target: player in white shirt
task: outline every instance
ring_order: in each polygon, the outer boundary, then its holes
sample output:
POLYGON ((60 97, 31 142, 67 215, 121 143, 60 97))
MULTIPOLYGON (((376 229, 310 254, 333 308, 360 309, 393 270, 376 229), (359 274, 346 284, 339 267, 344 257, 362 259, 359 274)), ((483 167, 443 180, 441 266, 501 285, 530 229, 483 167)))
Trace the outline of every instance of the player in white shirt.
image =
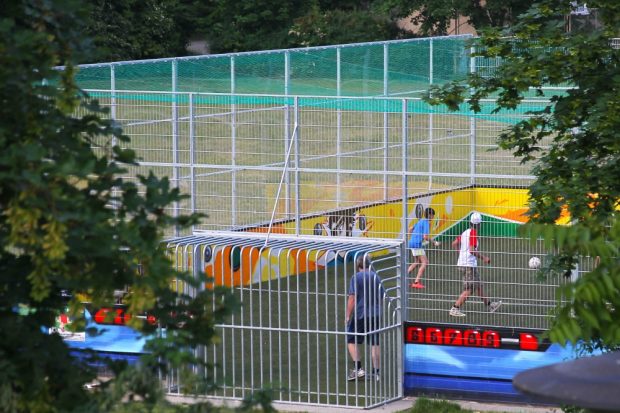
POLYGON ((464 317, 465 313, 461 311, 461 307, 473 292, 480 297, 490 312, 495 312, 501 305, 501 301, 492 302, 489 298, 484 295, 482 282, 479 275, 478 268, 478 259, 482 260, 486 264, 490 263, 490 258, 484 255, 478 251, 479 244, 478 235, 478 230, 482 221, 481 215, 475 211, 470 218, 470 227, 452 242, 452 246, 459 250, 459 256, 457 264, 458 269, 463 275, 464 286, 461 294, 451 309, 449 315, 459 317, 464 317))

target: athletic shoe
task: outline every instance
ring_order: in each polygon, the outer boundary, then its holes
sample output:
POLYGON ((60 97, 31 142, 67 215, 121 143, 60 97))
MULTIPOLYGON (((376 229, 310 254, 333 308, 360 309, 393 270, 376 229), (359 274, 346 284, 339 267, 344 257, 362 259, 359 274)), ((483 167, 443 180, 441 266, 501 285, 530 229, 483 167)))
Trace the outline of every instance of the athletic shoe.
POLYGON ((348 381, 352 381, 357 379, 360 378, 364 378, 365 376, 365 371, 361 368, 359 369, 355 369, 351 370, 347 378, 348 381))
POLYGON ((501 300, 496 302, 491 302, 489 306, 489 312, 493 313, 493 312, 497 311, 498 308, 502 305, 502 301, 501 300))
POLYGON ((378 382, 380 381, 380 374, 378 373, 371 373, 366 376, 370 380, 378 382))
POLYGON ((449 313, 450 316, 461 317, 463 317, 467 315, 458 308, 454 307, 452 307, 449 313))
POLYGON ((411 288, 421 289, 425 288, 425 286, 419 282, 415 282, 411 284, 411 288))

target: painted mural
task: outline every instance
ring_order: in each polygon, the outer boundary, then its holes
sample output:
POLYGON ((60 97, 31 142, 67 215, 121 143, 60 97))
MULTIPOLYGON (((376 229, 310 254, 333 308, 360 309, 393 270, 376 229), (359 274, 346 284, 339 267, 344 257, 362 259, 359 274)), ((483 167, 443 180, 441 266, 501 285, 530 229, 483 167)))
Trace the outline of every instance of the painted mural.
MULTIPOLYGON (((431 232, 435 237, 444 234, 448 235, 474 210, 484 214, 492 219, 500 220, 518 225, 527 221, 526 215, 528 196, 526 189, 487 188, 468 188, 468 189, 440 192, 410 199, 407 203, 407 229, 404 225, 402 201, 392 202, 359 208, 348 208, 305 219, 301 223, 301 234, 330 237, 375 238, 386 238, 405 239, 413 226, 422 215, 425 208, 432 207, 437 212, 431 226, 431 232)), ((203 250, 206 275, 210 276, 216 285, 234 286, 250 284, 313 270, 350 259, 341 251, 290 251, 286 254, 272 254, 269 249, 229 246, 208 246, 203 250)), ((272 233, 295 234, 295 221, 273 226, 272 233)), ((266 232, 267 228, 255 228, 250 232, 266 232)))

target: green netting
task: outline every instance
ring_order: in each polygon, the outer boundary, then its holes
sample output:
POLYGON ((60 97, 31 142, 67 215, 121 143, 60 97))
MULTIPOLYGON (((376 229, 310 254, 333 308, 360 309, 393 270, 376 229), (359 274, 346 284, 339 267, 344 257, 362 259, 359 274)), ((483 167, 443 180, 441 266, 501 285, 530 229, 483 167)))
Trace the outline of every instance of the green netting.
POLYGON ((99 89, 108 90, 112 88, 112 83, 111 66, 90 66, 86 67, 80 67, 76 73, 76 83, 83 89, 99 89))
POLYGON ((191 59, 187 60, 178 60, 177 67, 178 79, 183 80, 177 86, 177 90, 183 92, 197 92, 201 93, 205 92, 216 93, 230 93, 231 89, 231 63, 230 59, 191 59))
POLYGON ((444 83, 450 81, 463 79, 469 72, 470 66, 469 43, 462 38, 460 42, 451 41, 446 38, 437 38, 433 43, 433 72, 434 76, 433 83, 438 84, 444 83))
POLYGON ((389 49, 389 93, 392 95, 407 95, 412 91, 422 90, 427 88, 431 81, 430 54, 430 42, 404 42, 391 45, 389 49))
POLYGON ((383 95, 383 82, 384 76, 383 61, 384 53, 382 45, 379 44, 375 45, 370 45, 345 48, 341 49, 341 79, 342 95, 355 96, 378 96, 383 95))
POLYGON ((170 61, 143 61, 136 63, 115 65, 115 82, 117 90, 140 90, 151 91, 172 90, 172 77, 173 69, 170 61))
POLYGON ((337 79, 337 66, 338 52, 336 48, 330 48, 326 49, 312 49, 291 51, 290 56, 290 64, 291 68, 290 79, 290 87, 289 94, 296 95, 321 95, 330 96, 337 95, 338 84, 337 79))
POLYGON ((235 71, 235 93, 262 94, 284 94, 285 64, 285 54, 280 52, 275 53, 240 54, 234 57, 235 71))
POLYGON ((448 37, 417 39, 259 52, 253 52, 128 62, 105 63, 81 66, 77 80, 82 89, 103 89, 218 93, 341 96, 417 96, 432 83, 439 83, 464 77, 469 67, 468 42, 472 36, 450 36, 448 37))

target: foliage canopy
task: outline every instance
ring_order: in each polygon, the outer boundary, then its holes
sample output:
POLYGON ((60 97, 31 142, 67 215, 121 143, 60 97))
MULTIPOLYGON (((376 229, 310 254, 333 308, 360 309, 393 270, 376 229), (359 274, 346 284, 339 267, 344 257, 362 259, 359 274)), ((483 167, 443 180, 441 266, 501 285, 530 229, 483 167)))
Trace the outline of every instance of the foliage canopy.
POLYGON ((402 18, 410 18, 412 23, 418 26, 421 33, 425 35, 440 35, 453 34, 448 32, 451 21, 460 16, 466 17, 469 24, 479 31, 488 27, 509 28, 516 20, 519 15, 527 10, 535 2, 531 0, 490 0, 484 1, 458 0, 385 0, 383 7, 390 9, 392 13, 402 18))
POLYGON ((549 105, 505 131, 499 138, 500 146, 510 150, 525 162, 534 161, 535 182, 530 187, 531 204, 530 209, 531 224, 526 229, 533 238, 543 237, 551 250, 558 250, 546 271, 568 274, 576 264, 579 256, 599 257, 600 265, 558 292, 563 301, 558 307, 550 333, 552 340, 562 343, 583 340, 595 347, 617 347, 620 343, 620 224, 618 220, 620 191, 620 49, 612 38, 617 37, 620 20, 620 7, 615 0, 588 1, 588 7, 597 8, 600 24, 585 31, 566 31, 566 17, 573 11, 569 2, 558 0, 542 0, 530 8, 509 31, 487 30, 475 45, 480 56, 501 59, 502 63, 493 75, 486 77, 473 74, 466 83, 456 82, 433 90, 428 98, 435 103, 444 102, 453 109, 466 100, 474 111, 480 110, 480 100, 487 97, 497 98, 497 108, 513 109, 531 92, 549 99, 549 105), (573 223, 565 227, 553 225, 565 210, 570 214, 573 223), (564 92, 548 87, 570 87, 564 92))
MULTIPOLYGON (((166 211, 167 206, 183 198, 167 179, 150 174, 131 182, 120 179, 125 167, 136 162, 135 154, 116 145, 129 139, 107 117, 107 112, 77 88, 74 81, 75 61, 84 58, 89 51, 83 25, 85 17, 79 2, 72 0, 43 1, 21 0, 1 3, 0 16, 0 119, 0 325, 0 405, 5 412, 17 412, 170 410, 175 408, 164 401, 157 373, 171 366, 183 367, 190 363, 200 364, 187 349, 200 344, 209 345, 215 341, 215 325, 235 308, 233 298, 221 290, 206 290, 192 298, 175 293, 168 287, 173 277, 191 285, 204 281, 174 271, 161 243, 164 229, 171 226, 185 228, 198 220, 198 215, 171 217, 166 211), (124 300, 129 314, 152 314, 158 322, 155 326, 132 317, 132 327, 152 338, 147 346, 148 353, 138 365, 114 364, 115 378, 94 391, 87 391, 83 385, 95 378, 95 371, 88 366, 88 354, 76 359, 59 335, 46 333, 59 314, 66 311, 74 318, 74 328, 84 327, 83 301, 87 298, 94 307, 109 306, 115 303, 114 292, 128 288, 124 300), (169 361, 167 365, 160 363, 159 357, 169 361), (64 70, 53 69, 64 64, 64 70)), ((187 391, 199 390, 208 384, 195 379, 187 391)))

